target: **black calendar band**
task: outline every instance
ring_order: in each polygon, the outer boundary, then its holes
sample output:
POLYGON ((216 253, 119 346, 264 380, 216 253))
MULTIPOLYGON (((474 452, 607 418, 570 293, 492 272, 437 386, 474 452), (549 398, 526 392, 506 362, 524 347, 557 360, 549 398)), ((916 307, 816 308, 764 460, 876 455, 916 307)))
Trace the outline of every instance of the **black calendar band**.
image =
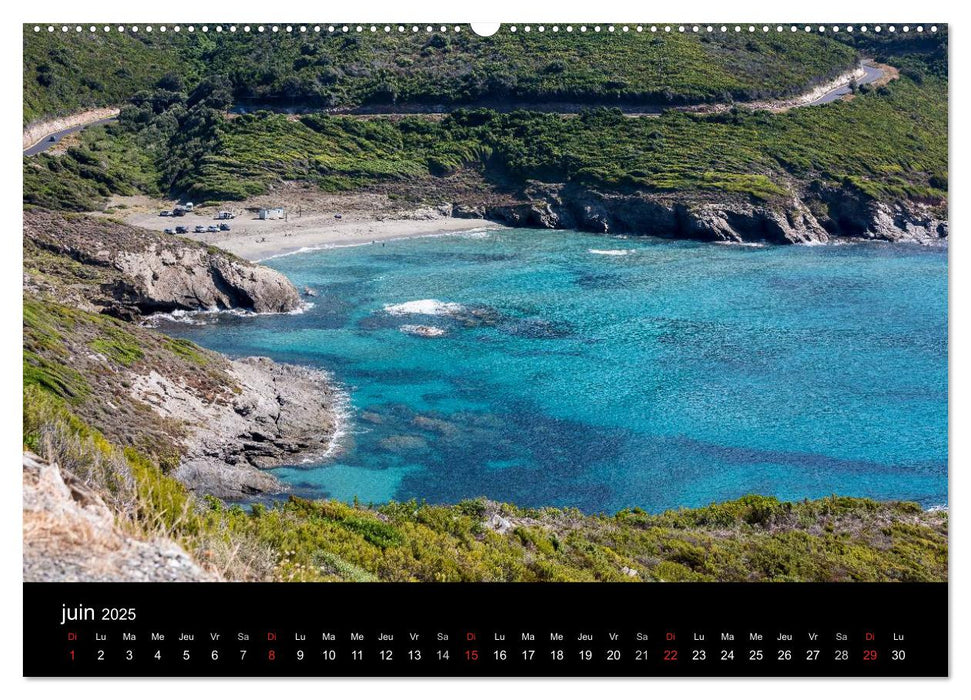
POLYGON ((458 584, 140 583, 25 583, 24 588, 24 675, 29 676, 297 676, 320 677, 381 676, 866 676, 946 676, 948 672, 948 584, 914 583, 876 584, 458 584))

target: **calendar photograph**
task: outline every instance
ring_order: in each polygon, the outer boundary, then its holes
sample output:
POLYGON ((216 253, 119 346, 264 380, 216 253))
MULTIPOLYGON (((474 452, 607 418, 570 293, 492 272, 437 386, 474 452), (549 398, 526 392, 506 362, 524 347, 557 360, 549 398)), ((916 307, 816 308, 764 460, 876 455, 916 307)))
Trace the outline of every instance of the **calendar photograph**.
MULTIPOLYGON (((640 597, 662 589, 651 584, 737 584, 767 597, 766 584, 931 584, 948 579, 948 29, 946 24, 451 24, 121 23, 23 25, 23 579, 30 583, 327 583, 328 598, 357 583, 439 590, 425 584, 644 584, 640 597)), ((84 610, 63 609, 57 621, 86 620, 84 610)))

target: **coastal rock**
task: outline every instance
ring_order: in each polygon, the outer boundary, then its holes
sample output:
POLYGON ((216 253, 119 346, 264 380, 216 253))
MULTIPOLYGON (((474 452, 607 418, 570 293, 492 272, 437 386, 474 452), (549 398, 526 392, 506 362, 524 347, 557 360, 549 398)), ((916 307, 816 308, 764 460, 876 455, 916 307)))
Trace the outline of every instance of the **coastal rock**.
POLYGON ((217 581, 218 576, 201 568, 178 544, 167 538, 157 538, 150 541, 139 540, 118 528, 112 511, 98 494, 67 472, 29 452, 23 454, 23 581, 114 581, 217 581))
POLYGON ((482 216, 510 226, 549 228, 574 228, 590 232, 643 234, 728 243, 763 242, 782 244, 806 244, 825 243, 836 237, 922 242, 929 242, 946 238, 948 229, 944 204, 906 201, 880 202, 854 190, 816 187, 805 193, 767 201, 729 193, 666 193, 635 191, 603 193, 581 185, 541 183, 529 182, 523 193, 526 202, 479 207, 467 205, 453 207, 453 216, 482 216))
POLYGON ((287 488, 264 469, 321 458, 333 450, 339 419, 335 409, 336 397, 328 375, 318 370, 276 363, 266 358, 255 357, 231 361, 227 379, 235 387, 232 401, 208 401, 188 386, 154 371, 134 378, 131 389, 133 398, 149 405, 163 418, 176 420, 190 427, 184 441, 185 453, 173 475, 194 491, 234 499, 265 493, 281 493, 287 488))
POLYGON ((890 203, 881 202, 859 194, 847 193, 842 190, 818 187, 811 193, 819 202, 824 211, 820 216, 822 224, 835 235, 895 242, 933 242, 948 238, 948 223, 943 203, 931 204, 923 202, 901 201, 890 203))
POLYGON ((300 295, 286 277, 271 269, 245 261, 217 248, 103 219, 69 217, 43 211, 31 211, 24 214, 24 245, 37 247, 55 255, 67 256, 98 271, 97 287, 88 276, 76 281, 77 295, 99 310, 129 321, 150 313, 181 311, 239 309, 260 313, 292 311, 300 307, 300 295))

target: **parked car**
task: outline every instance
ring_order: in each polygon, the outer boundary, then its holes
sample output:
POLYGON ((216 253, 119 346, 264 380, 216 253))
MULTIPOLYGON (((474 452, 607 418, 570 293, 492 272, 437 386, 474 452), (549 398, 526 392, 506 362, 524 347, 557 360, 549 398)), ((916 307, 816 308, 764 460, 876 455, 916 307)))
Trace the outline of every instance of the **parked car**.
POLYGON ((160 211, 159 216, 164 217, 169 217, 173 215, 171 211, 169 210, 164 210, 160 211))
POLYGON ((219 225, 219 230, 224 231, 230 231, 231 229, 230 225, 225 223, 223 223, 219 225))
POLYGON ((175 230, 171 228, 165 228, 164 231, 164 233, 169 234, 174 234, 175 232, 175 230))
POLYGON ((202 233, 206 232, 206 227, 201 225, 197 225, 196 227, 195 225, 194 232, 197 233, 202 233))
POLYGON ((188 231, 187 227, 183 226, 177 226, 174 231, 178 234, 184 234, 188 233, 188 231))
POLYGON ((214 225, 210 225, 206 228, 207 232, 214 233, 219 231, 219 230, 218 226, 214 225))

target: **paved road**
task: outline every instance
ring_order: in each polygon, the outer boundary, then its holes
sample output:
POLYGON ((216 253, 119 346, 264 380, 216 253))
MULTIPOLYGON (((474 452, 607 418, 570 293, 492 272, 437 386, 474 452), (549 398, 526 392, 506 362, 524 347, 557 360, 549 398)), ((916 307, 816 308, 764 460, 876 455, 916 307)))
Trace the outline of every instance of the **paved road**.
POLYGON ((58 143, 66 136, 80 131, 91 126, 101 125, 116 121, 115 117, 100 120, 86 124, 78 125, 50 134, 45 135, 43 139, 23 151, 23 156, 32 156, 44 152, 58 143))
MULTIPOLYGON (((846 85, 835 89, 825 94, 816 100, 809 103, 809 106, 825 104, 832 102, 851 92, 850 86, 846 85)), ((879 79, 883 76, 883 71, 868 62, 863 62, 861 66, 866 74, 856 82, 860 85, 872 83, 879 79)))

